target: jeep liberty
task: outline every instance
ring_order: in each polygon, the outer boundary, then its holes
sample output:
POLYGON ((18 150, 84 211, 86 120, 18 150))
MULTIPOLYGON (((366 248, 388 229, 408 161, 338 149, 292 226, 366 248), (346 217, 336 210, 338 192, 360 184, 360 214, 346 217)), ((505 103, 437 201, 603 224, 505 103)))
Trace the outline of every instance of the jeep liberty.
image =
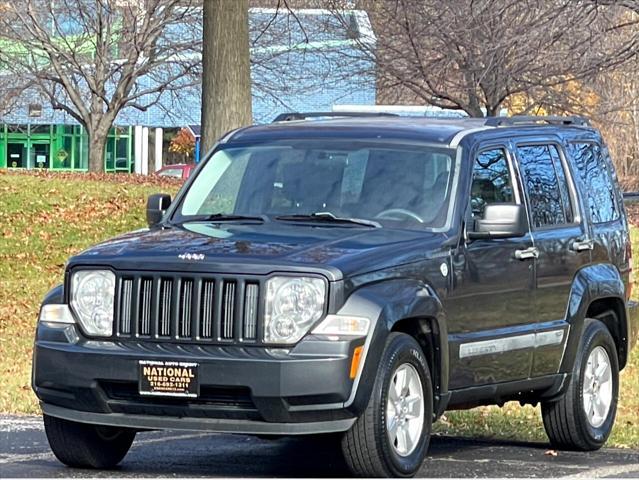
POLYGON ((161 194, 150 196, 147 207, 148 229, 133 231, 88 249, 68 260, 63 283, 45 295, 37 325, 33 364, 33 389, 40 400, 49 444, 60 462, 76 467, 109 468, 122 461, 139 430, 177 429, 270 436, 332 434, 354 475, 413 477, 427 454, 432 423, 446 411, 514 401, 540 406, 549 441, 556 449, 596 450, 606 442, 615 421, 620 375, 638 335, 637 304, 631 300, 631 248, 627 218, 610 156, 598 131, 578 117, 521 117, 478 119, 437 119, 375 115, 313 113, 283 115, 271 124, 242 128, 223 136, 174 198, 161 194))

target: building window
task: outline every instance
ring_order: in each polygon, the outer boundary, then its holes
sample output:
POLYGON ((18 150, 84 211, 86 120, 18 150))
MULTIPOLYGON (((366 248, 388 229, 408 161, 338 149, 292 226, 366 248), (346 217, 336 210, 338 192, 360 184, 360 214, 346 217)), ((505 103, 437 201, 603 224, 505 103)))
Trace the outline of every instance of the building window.
POLYGON ((7 125, 7 133, 10 134, 19 134, 28 135, 28 125, 24 125, 15 124, 11 125, 7 125))
POLYGON ((105 171, 131 172, 131 152, 132 132, 130 127, 114 127, 111 131, 108 138, 105 151, 105 171))
POLYGON ((51 126, 49 125, 30 125, 30 134, 33 135, 45 135, 50 136, 51 134, 51 126))

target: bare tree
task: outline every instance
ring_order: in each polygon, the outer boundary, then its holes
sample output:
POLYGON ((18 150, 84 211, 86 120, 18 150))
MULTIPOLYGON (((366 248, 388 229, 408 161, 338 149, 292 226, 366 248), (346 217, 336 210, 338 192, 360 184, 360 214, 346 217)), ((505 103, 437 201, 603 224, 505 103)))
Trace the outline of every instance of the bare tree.
MULTIPOLYGON (((519 95, 535 97, 551 91, 555 96, 562 94, 560 86, 568 82, 584 79, 625 62, 635 55, 638 43, 633 21, 628 20, 622 7, 601 5, 596 2, 577 2, 569 0, 454 0, 443 2, 436 0, 361 0, 358 6, 368 11, 377 37, 375 42, 360 42, 358 55, 374 60, 378 82, 378 103, 420 103, 464 111, 472 116, 497 115, 507 100, 519 95)), ((344 0, 330 0, 336 16, 340 18, 344 0)))
POLYGON ((612 71, 599 76, 583 90, 587 93, 585 102, 588 106, 587 114, 600 129, 607 143, 616 166, 616 170, 620 177, 626 179, 634 178, 632 189, 636 190, 638 186, 639 164, 636 160, 639 156, 639 57, 612 71))
MULTIPOLYGON (((344 82, 345 76, 335 75, 336 71, 348 70, 333 53, 337 47, 317 40, 329 36, 340 37, 336 32, 344 29, 339 24, 327 25, 323 15, 309 14, 303 8, 323 6, 320 0, 204 0, 203 88, 202 119, 204 148, 209 149, 217 137, 232 129, 252 122, 251 97, 263 104, 269 104, 278 109, 288 109, 287 100, 311 95, 331 88, 331 82, 344 82), (248 22, 248 4, 255 7, 248 22)), ((272 119, 261 117, 258 112, 257 121, 272 119)))
POLYGON ((251 123, 252 119, 248 10, 248 0, 204 0, 204 40, 202 50, 203 77, 202 82, 202 146, 206 151, 211 147, 217 138, 227 131, 251 123))
POLYGON ((595 5, 616 6, 623 7, 629 10, 639 13, 639 0, 591 0, 595 5))
POLYGON ((89 144, 89 171, 103 171, 107 136, 118 115, 126 108, 145 110, 172 93, 199 82, 199 52, 201 47, 200 12, 189 0, 18 0, 7 4, 0 21, 0 42, 12 47, 0 50, 0 63, 11 70, 16 83, 24 82, 48 100, 54 109, 64 111, 86 128, 89 144))

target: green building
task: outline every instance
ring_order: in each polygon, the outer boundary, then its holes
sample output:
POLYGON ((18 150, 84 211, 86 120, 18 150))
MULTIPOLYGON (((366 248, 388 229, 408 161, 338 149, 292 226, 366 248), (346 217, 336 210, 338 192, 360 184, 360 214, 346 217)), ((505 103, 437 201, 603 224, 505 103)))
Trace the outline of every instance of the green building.
MULTIPOLYGON (((0 168, 41 168, 65 171, 86 171, 88 167, 88 139, 85 131, 81 125, 0 124, 0 168)), ((133 127, 113 127, 107 141, 105 156, 105 170, 109 172, 132 172, 134 167, 133 127)))

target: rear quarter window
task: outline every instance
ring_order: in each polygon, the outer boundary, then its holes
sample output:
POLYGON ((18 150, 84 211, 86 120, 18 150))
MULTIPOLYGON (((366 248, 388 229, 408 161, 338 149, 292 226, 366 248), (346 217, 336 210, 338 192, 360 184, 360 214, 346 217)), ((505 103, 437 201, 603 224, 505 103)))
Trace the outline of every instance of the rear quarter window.
POLYGON ((605 223, 619 219, 620 212, 615 193, 615 185, 610 168, 610 160, 605 149, 596 143, 588 142, 576 142, 568 144, 568 150, 582 187, 582 194, 592 222, 597 223, 605 223))

